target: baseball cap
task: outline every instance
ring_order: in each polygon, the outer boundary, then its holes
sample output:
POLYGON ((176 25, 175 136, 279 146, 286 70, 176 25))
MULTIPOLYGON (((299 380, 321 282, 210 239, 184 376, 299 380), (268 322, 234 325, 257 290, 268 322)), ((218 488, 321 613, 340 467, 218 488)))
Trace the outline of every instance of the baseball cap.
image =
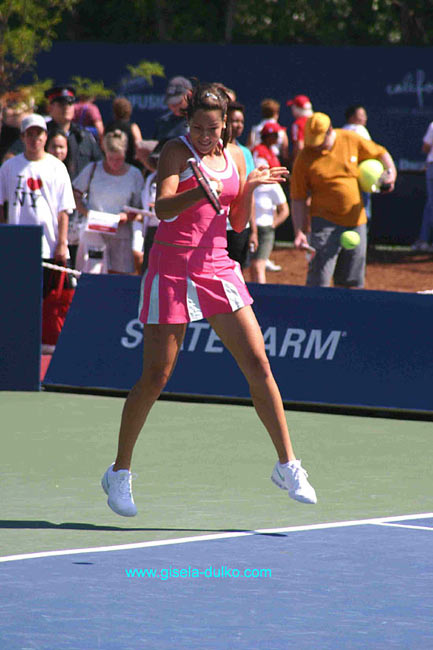
POLYGON ((260 133, 262 137, 264 136, 273 134, 285 129, 281 125, 276 122, 266 122, 262 128, 260 133))
POLYGON ((329 116, 320 112, 316 112, 308 119, 305 125, 304 138, 305 147, 313 147, 321 145, 324 141, 326 133, 331 125, 331 120, 329 116))
POLYGON ((36 114, 32 114, 22 120, 20 130, 22 134, 29 128, 35 126, 47 131, 47 127, 46 122, 42 115, 36 114))
POLYGON ((61 86, 56 86, 50 89, 45 92, 45 96, 49 101, 51 103, 55 101, 60 101, 71 104, 76 102, 75 90, 73 87, 65 85, 59 85, 61 86))
POLYGON ((166 91, 165 98, 165 102, 168 104, 176 104, 180 102, 187 92, 192 90, 192 85, 190 81, 184 77, 178 76, 171 79, 168 84, 166 91))
POLYGON ((304 95, 298 95, 291 99, 286 102, 286 106, 290 106, 294 105, 300 108, 311 108, 312 106, 311 102, 308 96, 304 95))

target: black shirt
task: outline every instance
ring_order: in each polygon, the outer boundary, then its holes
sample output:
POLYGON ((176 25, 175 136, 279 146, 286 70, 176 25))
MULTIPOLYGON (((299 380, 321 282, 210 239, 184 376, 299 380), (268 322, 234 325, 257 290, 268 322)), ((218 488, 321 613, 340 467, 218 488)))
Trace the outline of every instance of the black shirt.
MULTIPOLYGON (((91 162, 101 160, 102 158, 102 153, 100 148, 92 134, 75 123, 71 123, 70 130, 68 136, 68 147, 69 169, 72 180, 81 172, 83 168, 91 162)), ((60 128, 58 124, 52 120, 47 124, 48 134, 52 129, 60 128)))

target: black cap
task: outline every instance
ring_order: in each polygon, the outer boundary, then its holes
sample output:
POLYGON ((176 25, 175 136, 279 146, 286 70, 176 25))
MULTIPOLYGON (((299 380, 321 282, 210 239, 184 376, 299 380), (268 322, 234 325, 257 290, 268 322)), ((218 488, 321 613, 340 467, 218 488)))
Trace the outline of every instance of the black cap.
POLYGON ((57 101, 62 101, 68 103, 75 103, 76 99, 75 93, 75 89, 73 87, 66 85, 60 85, 51 88, 45 92, 45 96, 50 102, 57 101))

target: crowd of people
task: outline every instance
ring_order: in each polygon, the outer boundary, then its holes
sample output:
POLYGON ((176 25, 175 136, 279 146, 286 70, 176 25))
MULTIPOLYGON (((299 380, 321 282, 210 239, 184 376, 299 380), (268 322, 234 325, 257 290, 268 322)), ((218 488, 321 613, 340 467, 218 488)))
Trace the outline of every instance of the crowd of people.
MULTIPOLYGON (((3 108, 3 122, 0 134, 0 170, 2 218, 10 223, 42 223, 44 230, 43 258, 45 262, 65 264, 84 272, 142 274, 146 269, 150 250, 159 221, 154 213, 158 160, 166 142, 190 134, 185 110, 194 87, 189 79, 178 75, 169 81, 165 96, 168 111, 156 120, 153 139, 143 139, 139 126, 132 119, 132 105, 126 97, 116 97, 112 104, 112 119, 104 123, 93 98, 78 96, 70 85, 57 85, 46 92, 45 116, 35 112, 34 103, 16 93, 10 93, 3 108), (46 162, 47 154, 59 160, 67 170, 74 198, 60 221, 57 204, 45 191, 54 181, 51 168, 46 162), (28 201, 35 201, 34 214, 30 215, 23 204, 25 192, 19 201, 9 201, 11 193, 20 191, 21 176, 14 177, 17 160, 10 162, 15 157, 28 168, 30 176, 25 182, 42 184, 28 193, 28 201), (30 135, 40 139, 38 152, 29 150, 30 135), (53 232, 56 238, 56 246, 48 245, 53 232), (67 236, 63 237, 63 223, 67 223, 67 236), (33 172, 37 160, 42 171, 33 172)), ((235 91, 219 84, 229 98, 227 116, 229 139, 242 152, 248 176, 255 168, 285 166, 292 171, 291 186, 278 184, 256 188, 251 212, 241 233, 235 232, 227 218, 227 244, 229 255, 244 269, 249 267, 251 280, 260 283, 267 282, 266 272, 280 269, 271 260, 276 228, 288 218, 291 204, 296 247, 316 250, 310 261, 307 284, 329 286, 333 281, 340 286, 363 286, 366 236, 364 225, 371 216, 370 195, 364 192, 360 201, 356 180, 357 164, 367 157, 379 157, 388 171, 388 187, 392 190, 396 172, 390 154, 374 144, 366 128, 367 116, 365 108, 359 104, 346 110, 346 123, 341 131, 330 126, 323 132, 323 124, 328 124, 328 117, 314 112, 310 97, 300 94, 286 100, 294 118, 289 130, 280 124, 280 102, 268 97, 260 103, 261 120, 245 135, 245 106, 237 100, 235 91), (355 252, 343 250, 338 241, 341 231, 348 228, 360 230, 361 244, 355 252), (345 167, 345 176, 336 192, 333 176, 341 166, 345 167), (333 232, 330 242, 323 232, 330 228, 333 232), (356 272, 346 270, 347 265, 358 267, 356 272), (243 135, 247 145, 240 143, 243 135), (344 160, 350 150, 350 160, 344 160)))

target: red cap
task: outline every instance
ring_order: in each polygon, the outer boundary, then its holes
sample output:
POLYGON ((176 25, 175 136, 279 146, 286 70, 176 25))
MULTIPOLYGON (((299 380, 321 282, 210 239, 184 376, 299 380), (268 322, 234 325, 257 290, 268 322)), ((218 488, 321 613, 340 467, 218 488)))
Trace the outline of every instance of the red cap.
POLYGON ((289 101, 285 104, 289 106, 294 105, 300 108, 311 108, 311 102, 308 96, 302 95, 298 95, 289 101))
POLYGON ((277 133, 285 128, 276 122, 268 122, 264 124, 260 133, 262 137, 268 135, 276 133, 277 133))

